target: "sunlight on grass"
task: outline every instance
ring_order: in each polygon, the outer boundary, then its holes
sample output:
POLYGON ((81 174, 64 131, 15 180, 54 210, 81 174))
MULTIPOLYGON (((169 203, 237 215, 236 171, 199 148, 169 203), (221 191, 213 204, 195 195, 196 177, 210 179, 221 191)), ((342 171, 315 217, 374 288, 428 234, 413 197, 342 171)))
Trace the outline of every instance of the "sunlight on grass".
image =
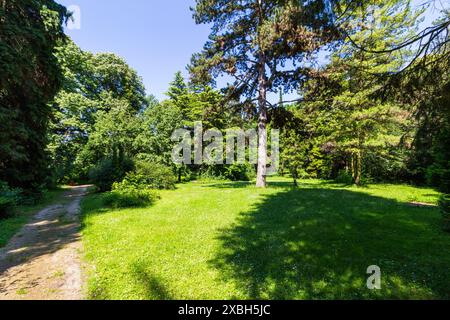
POLYGON ((302 181, 300 189, 293 189, 289 179, 273 178, 267 190, 258 189, 247 183, 199 182, 179 185, 177 190, 160 192, 162 199, 150 208, 109 211, 101 207, 101 195, 91 195, 83 202, 84 222, 83 236, 87 261, 94 266, 89 276, 89 294, 92 299, 432 299, 450 298, 448 287, 450 277, 448 273, 450 236, 441 231, 439 209, 432 207, 412 207, 410 201, 434 203, 438 195, 434 190, 394 185, 375 185, 364 188, 349 187, 318 181, 302 181), (371 265, 379 265, 382 271, 382 290, 372 292, 366 288, 367 268, 371 265))

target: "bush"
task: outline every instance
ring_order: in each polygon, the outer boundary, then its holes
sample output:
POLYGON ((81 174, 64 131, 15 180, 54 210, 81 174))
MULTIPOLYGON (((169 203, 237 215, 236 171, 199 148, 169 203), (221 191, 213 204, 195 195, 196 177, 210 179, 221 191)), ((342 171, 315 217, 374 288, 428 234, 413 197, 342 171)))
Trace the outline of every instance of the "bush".
POLYGON ((252 165, 246 164, 235 164, 231 165, 213 165, 203 168, 199 175, 201 179, 212 180, 219 180, 242 181, 249 181, 255 178, 256 174, 254 169, 252 165))
POLYGON ((434 165, 427 169, 427 180, 430 185, 437 187, 443 192, 448 193, 450 193, 450 168, 444 168, 438 165, 434 165))
POLYGON ((335 180, 336 183, 339 183, 347 185, 352 185, 354 181, 352 175, 346 171, 341 171, 338 175, 336 179, 335 180))
POLYGON ((155 191, 147 189, 141 189, 133 186, 127 185, 120 183, 115 183, 113 186, 113 190, 104 196, 103 201, 104 205, 116 208, 143 207, 149 206, 160 197, 158 195, 155 191))
POLYGON ((122 183, 139 188, 150 189, 175 189, 175 185, 177 180, 175 175, 172 169, 163 165, 157 163, 143 162, 137 162, 135 171, 128 174, 127 175, 122 183))
POLYGON ((444 230, 450 232, 450 195, 443 195, 440 200, 439 203, 439 204, 443 217, 444 230))
POLYGON ((247 165, 243 164, 243 165, 234 164, 226 167, 225 178, 232 181, 249 181, 256 177, 255 172, 255 171, 251 165, 247 165))
POLYGON ((10 215, 13 211, 15 206, 20 202, 21 198, 21 190, 19 189, 14 189, 9 187, 7 183, 0 181, 0 219, 4 218, 10 215))
POLYGON ((98 188, 100 192, 105 192, 111 190, 112 186, 115 182, 122 181, 126 174, 134 169, 133 162, 129 159, 125 158, 121 160, 116 159, 112 158, 106 158, 98 163, 95 167, 90 170, 89 175, 91 182, 95 184, 98 188))

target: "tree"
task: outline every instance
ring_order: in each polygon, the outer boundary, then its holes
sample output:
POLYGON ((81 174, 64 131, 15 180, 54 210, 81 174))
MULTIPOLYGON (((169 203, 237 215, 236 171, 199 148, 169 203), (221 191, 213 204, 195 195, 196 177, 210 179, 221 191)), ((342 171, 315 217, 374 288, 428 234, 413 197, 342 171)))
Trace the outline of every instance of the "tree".
POLYGON ((139 147, 139 158, 152 162, 156 162, 170 166, 172 165, 172 155, 173 143, 171 140, 172 133, 179 128, 183 120, 183 117, 180 109, 169 101, 164 101, 160 103, 155 101, 146 109, 142 116, 141 131, 137 138, 136 143, 139 147))
MULTIPOLYGON (((86 178, 87 172, 90 164, 87 159, 98 161, 98 154, 88 154, 92 149, 92 144, 87 148, 91 135, 99 130, 96 126, 99 119, 104 119, 108 112, 118 113, 117 107, 121 105, 127 105, 127 116, 131 113, 135 117, 146 108, 145 91, 142 81, 135 71, 131 69, 123 59, 112 54, 93 54, 82 50, 69 39, 63 43, 60 43, 57 49, 56 55, 64 76, 62 89, 58 92, 54 102, 54 109, 50 131, 50 143, 48 147, 52 158, 53 166, 57 170, 59 180, 65 182, 86 178), (97 117, 100 113, 104 117, 97 117)), ((100 158, 107 156, 102 154, 100 158)))
MULTIPOLYGON (((177 173, 180 181, 182 173, 188 171, 186 166, 173 165, 172 158, 172 151, 175 144, 171 139, 173 132, 177 129, 194 127, 194 122, 199 121, 203 122, 203 129, 206 130, 213 128, 224 130, 229 125, 237 123, 237 118, 230 114, 223 102, 223 96, 218 92, 207 86, 194 86, 186 82, 183 78, 180 72, 176 72, 174 80, 170 84, 167 95, 170 98, 159 103, 155 101, 146 109, 142 116, 143 122, 143 129, 141 133, 138 137, 137 144, 141 146, 139 157, 148 161, 155 161, 163 164, 167 166, 172 166, 177 173)), ((199 171, 200 167, 192 169, 199 171)))
POLYGON ((450 81, 449 77, 450 63, 450 59, 440 60, 441 56, 434 57, 440 61, 432 65, 427 72, 423 72, 420 76, 412 80, 408 78, 404 84, 403 90, 411 92, 407 97, 403 98, 413 105, 412 110, 414 116, 416 128, 415 136, 412 146, 412 154, 409 163, 409 167, 412 171, 413 177, 416 182, 422 183, 426 182, 438 188, 444 192, 450 193, 450 81))
MULTIPOLYGON (((377 94, 382 84, 379 79, 378 75, 395 70, 402 65, 408 56, 408 52, 397 52, 389 56, 371 53, 359 50, 350 44, 346 44, 332 56, 332 61, 325 71, 327 75, 326 88, 320 93, 321 99, 313 98, 319 84, 315 82, 309 84, 311 92, 305 92, 306 100, 317 100, 309 104, 318 114, 319 123, 323 122, 320 129, 325 140, 321 143, 328 141, 336 145, 337 150, 347 155, 350 170, 354 181, 357 185, 361 184, 363 176, 363 166, 369 155, 375 155, 379 160, 395 156, 389 151, 394 147, 399 146, 406 131, 410 113, 391 101, 381 99, 377 94)), ((354 18, 353 23, 360 26, 353 36, 358 42, 370 41, 372 46, 382 49, 393 42, 400 41, 414 28, 416 14, 408 7, 404 7, 403 1, 393 1, 385 4, 372 6, 368 12, 354 18)))
POLYGON ((52 0, 0 0, 0 7, 0 119, 0 179, 6 181, 12 186, 28 189, 36 189, 40 187, 48 175, 47 167, 48 163, 47 155, 45 151, 48 124, 52 110, 48 105, 61 86, 61 71, 54 56, 56 44, 65 37, 63 33, 62 26, 68 15, 65 8, 52 0))
MULTIPOLYGON (((413 47, 414 53, 408 63, 403 65, 397 70, 388 74, 388 78, 393 86, 405 76, 413 77, 418 76, 431 67, 436 67, 441 61, 450 59, 450 52, 448 46, 450 39, 450 32, 448 31, 450 27, 450 14, 448 10, 440 0, 425 0, 420 4, 423 8, 419 14, 423 14, 429 6, 433 6, 434 10, 440 7, 442 16, 436 20, 432 26, 427 27, 399 41, 389 43, 385 47, 381 48, 372 45, 371 41, 362 43, 353 38, 351 34, 347 34, 347 38, 355 48, 367 53, 378 54, 390 54, 413 47), (439 55, 439 59, 435 58, 439 55)), ((383 1, 373 0, 374 1, 350 0, 343 0, 341 5, 345 8, 342 20, 344 21, 352 17, 352 11, 365 12, 370 6, 383 4, 383 1)), ((411 1, 403 1, 408 7, 411 1)))
POLYGON ((267 157, 267 135, 268 109, 271 105, 267 99, 267 93, 276 91, 281 87, 286 91, 298 89, 299 84, 313 74, 311 69, 305 63, 323 46, 337 39, 339 35, 333 23, 334 15, 329 1, 321 0, 302 2, 288 0, 284 1, 250 0, 241 1, 197 0, 194 15, 196 23, 212 24, 212 31, 202 53, 193 55, 190 71, 194 82, 214 82, 212 78, 225 74, 234 78, 234 82, 227 87, 226 98, 238 101, 245 97, 245 103, 258 102, 258 132, 259 138, 257 187, 266 187, 267 157))

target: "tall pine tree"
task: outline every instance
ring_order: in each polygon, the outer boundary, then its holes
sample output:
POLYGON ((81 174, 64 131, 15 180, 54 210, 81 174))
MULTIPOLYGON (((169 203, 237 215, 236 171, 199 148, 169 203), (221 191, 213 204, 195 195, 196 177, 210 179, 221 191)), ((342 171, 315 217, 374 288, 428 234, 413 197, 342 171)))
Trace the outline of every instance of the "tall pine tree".
POLYGON ((267 99, 268 93, 277 91, 280 87, 286 92, 297 89, 301 83, 311 76, 313 71, 307 64, 321 48, 339 37, 334 22, 332 1, 323 0, 303 1, 287 0, 283 1, 277 0, 197 0, 194 10, 194 17, 197 24, 212 24, 211 34, 202 52, 193 56, 190 71, 194 81, 213 82, 216 77, 225 74, 233 78, 233 82, 227 86, 227 98, 247 103, 257 101, 258 105, 258 129, 259 141, 257 187, 266 187, 267 159, 267 136, 268 108, 273 107, 267 99))

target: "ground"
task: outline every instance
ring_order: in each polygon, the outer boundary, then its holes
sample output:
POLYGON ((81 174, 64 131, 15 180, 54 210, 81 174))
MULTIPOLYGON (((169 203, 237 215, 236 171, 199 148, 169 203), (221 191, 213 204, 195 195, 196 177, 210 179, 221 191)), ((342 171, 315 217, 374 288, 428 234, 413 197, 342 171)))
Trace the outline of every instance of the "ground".
POLYGON ((101 195, 91 195, 83 203, 83 239, 87 262, 93 266, 88 275, 88 298, 95 299, 450 299, 450 275, 447 270, 450 263, 450 235, 442 231, 439 209, 435 207, 439 194, 431 189, 392 185, 376 185, 360 188, 317 181, 303 181, 297 190, 288 179, 270 179, 270 186, 267 190, 258 189, 247 183, 191 183, 178 186, 178 190, 161 192, 161 199, 151 207, 139 209, 113 210, 102 208, 101 195), (382 273, 382 290, 367 289, 367 268, 372 265, 380 266, 382 273))
POLYGON ((42 199, 35 204, 30 204, 22 205, 15 209, 15 212, 16 213, 5 219, 0 220, 0 248, 5 246, 8 242, 11 237, 15 235, 28 220, 34 215, 41 210, 54 203, 59 200, 61 196, 64 192, 66 190, 62 187, 55 190, 44 192, 42 199))
MULTIPOLYGON (((42 210, 12 238, 4 248, 0 249, 0 300, 78 300, 84 298, 82 269, 81 259, 82 255, 82 245, 80 235, 80 226, 79 213, 81 200, 88 187, 80 187, 73 187, 64 193, 63 197, 55 199, 56 203, 42 210)), ((1 226, 9 230, 11 226, 7 221, 1 226), (8 229, 4 226, 8 224, 8 229)), ((18 223, 13 223, 15 228, 18 223)))

